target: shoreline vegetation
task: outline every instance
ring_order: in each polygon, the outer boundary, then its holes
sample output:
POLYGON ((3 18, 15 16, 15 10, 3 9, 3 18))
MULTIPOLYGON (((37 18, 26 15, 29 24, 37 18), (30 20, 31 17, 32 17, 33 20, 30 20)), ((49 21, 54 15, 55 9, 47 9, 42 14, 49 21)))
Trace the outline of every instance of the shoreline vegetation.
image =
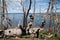
MULTIPOLYGON (((40 33, 39 38, 36 38, 36 34, 35 37, 32 39, 37 40, 60 40, 60 34, 59 34, 56 36, 54 32, 49 33, 48 31, 47 31, 44 30, 40 31, 39 35, 40 33)), ((13 37, 1 38, 0 39, 1 40, 32 40, 31 35, 23 35, 25 36, 17 37, 19 36, 13 37)))
POLYGON ((0 40, 60 40, 60 7, 59 9, 60 6, 55 4, 59 4, 60 2, 59 0, 50 0, 46 1, 48 0, 43 0, 42 2, 39 0, 32 0, 34 1, 30 0, 9 0, 11 1, 5 0, 0 0, 0 10, 1 8, 0 13, 1 11, 0 18, 0 40), (21 14, 20 16, 20 12, 22 12, 21 14), (38 4, 41 3, 43 4, 38 4), (10 12, 12 13, 9 13, 10 12), (16 12, 18 13, 15 13, 16 12))

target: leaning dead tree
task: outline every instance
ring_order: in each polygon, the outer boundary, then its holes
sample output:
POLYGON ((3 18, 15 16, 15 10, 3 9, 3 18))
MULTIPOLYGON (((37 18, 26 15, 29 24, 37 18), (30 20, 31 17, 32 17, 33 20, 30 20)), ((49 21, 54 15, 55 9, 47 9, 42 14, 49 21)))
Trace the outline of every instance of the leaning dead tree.
POLYGON ((31 8, 32 0, 29 0, 29 5, 26 11, 26 8, 25 8, 23 3, 22 0, 21 1, 21 4, 24 15, 23 13, 23 28, 26 29, 27 25, 27 20, 29 13, 29 12, 31 8))
MULTIPOLYGON (((57 6, 55 6, 56 10, 55 12, 56 12, 56 17, 55 22, 56 26, 54 31, 56 34, 60 33, 60 22, 59 19, 60 21, 60 17, 59 13, 58 15, 56 11, 59 10, 60 10, 60 8, 57 8, 57 6)), ((60 1, 58 0, 54 0, 57 1, 56 4, 60 4, 60 1)))
POLYGON ((7 22, 6 28, 14 28, 13 22, 12 21, 9 17, 8 14, 8 10, 6 0, 5 1, 5 5, 6 17, 5 18, 7 22))
POLYGON ((49 15, 50 20, 49 31, 52 31, 52 27, 53 17, 53 12, 54 4, 54 0, 50 0, 49 5, 47 11, 47 13, 51 13, 49 15), (49 12, 49 10, 50 10, 50 11, 49 12))
POLYGON ((8 24, 10 28, 13 28, 13 25, 12 22, 10 18, 8 18, 8 10, 7 10, 7 4, 6 4, 6 0, 2 0, 1 28, 3 30, 7 29, 9 27, 7 25, 8 24), (5 16, 5 13, 6 13, 6 16, 5 16), (6 24, 7 21, 7 24, 6 24), (5 11, 7 11, 5 12, 5 11))

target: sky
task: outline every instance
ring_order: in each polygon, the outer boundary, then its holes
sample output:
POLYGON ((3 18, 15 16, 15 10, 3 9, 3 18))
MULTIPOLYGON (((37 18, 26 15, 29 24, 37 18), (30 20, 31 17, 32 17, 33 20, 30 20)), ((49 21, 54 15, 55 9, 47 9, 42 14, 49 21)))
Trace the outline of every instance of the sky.
MULTIPOLYGON (((21 3, 20 5, 21 0, 6 0, 7 7, 8 13, 23 13, 21 3)), ((41 13, 39 12, 44 13, 45 13, 48 7, 48 4, 49 0, 36 0, 36 5, 35 9, 36 7, 35 13, 41 13)), ((28 9, 29 1, 30 0, 22 0, 24 4, 25 9, 28 9)), ((31 8, 30 13, 33 13, 34 7, 34 0, 32 0, 32 4, 31 8)), ((58 8, 60 8, 60 4, 59 3, 57 4, 53 5, 58 8)), ((60 10, 57 10, 57 12, 60 12, 60 10)), ((0 0, 0 4, 1 4, 1 0, 0 0)))

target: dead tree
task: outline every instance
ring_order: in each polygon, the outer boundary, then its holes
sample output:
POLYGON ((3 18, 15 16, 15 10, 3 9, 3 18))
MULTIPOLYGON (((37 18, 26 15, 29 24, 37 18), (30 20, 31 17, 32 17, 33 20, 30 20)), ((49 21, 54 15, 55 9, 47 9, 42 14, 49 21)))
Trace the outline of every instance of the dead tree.
POLYGON ((35 16, 35 12, 36 8, 35 9, 36 5, 36 0, 34 0, 34 9, 33 13, 35 16))
POLYGON ((2 0, 2 14, 1 18, 2 18, 1 22, 2 26, 0 26, 4 29, 3 30, 8 28, 8 23, 11 29, 12 27, 13 29, 13 25, 12 22, 10 18, 8 18, 8 12, 7 7, 6 0, 2 0), (4 21, 8 21, 7 22, 7 24, 6 26, 4 21), (6 12, 6 17, 4 14, 5 10, 6 12), (6 19, 7 20, 5 20, 5 19, 6 19))
MULTIPOLYGON (((50 1, 48 6, 47 13, 47 17, 49 12, 51 2, 50 1)), ((50 32, 50 27, 51 23, 49 26, 49 30, 50 32)))
POLYGON ((1 21, 1 28, 4 29, 3 22, 5 15, 4 17, 4 12, 5 0, 2 0, 2 10, 1 21))
POLYGON ((49 31, 52 31, 52 27, 53 17, 53 11, 54 5, 53 7, 54 3, 54 0, 50 0, 49 5, 47 11, 48 14, 50 9, 50 13, 49 15, 50 17, 49 16, 50 20, 49 31))
POLYGON ((27 13, 22 2, 21 0, 21 2, 22 8, 24 9, 22 9, 24 14, 23 21, 23 27, 26 28, 27 26, 27 19, 29 12, 31 8, 32 0, 30 0, 29 7, 27 11, 27 13))
POLYGON ((22 7, 22 10, 24 14, 23 15, 23 28, 26 29, 27 25, 27 20, 29 13, 29 12, 31 8, 32 0, 29 0, 29 5, 27 10, 26 10, 22 1, 22 0, 21 1, 21 3, 20 3, 22 7))

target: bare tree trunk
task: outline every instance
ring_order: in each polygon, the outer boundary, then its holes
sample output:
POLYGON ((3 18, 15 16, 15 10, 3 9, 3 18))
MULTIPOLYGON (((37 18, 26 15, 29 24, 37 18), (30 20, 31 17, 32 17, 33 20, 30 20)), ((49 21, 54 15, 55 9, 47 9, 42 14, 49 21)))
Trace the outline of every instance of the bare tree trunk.
POLYGON ((4 6, 5 2, 6 1, 2 0, 2 12, 1 19, 2 17, 1 24, 1 28, 4 29, 3 22, 5 16, 4 15, 4 6))
POLYGON ((51 8, 50 12, 51 10, 50 21, 50 27, 52 32, 52 28, 53 18, 54 20, 53 15, 53 11, 54 5, 53 7, 54 3, 54 0, 50 0, 51 4, 51 8))
POLYGON ((23 29, 24 34, 26 34, 26 30, 27 20, 25 16, 26 16, 24 12, 23 21, 23 27, 24 31, 23 29))
MULTIPOLYGON (((49 16, 50 22, 49 27, 49 31, 51 31, 51 15, 49 15, 50 17, 49 16)), ((49 2, 49 5, 47 11, 47 17, 49 12, 51 2, 49 2)))
POLYGON ((27 24, 27 20, 29 13, 29 12, 31 8, 32 0, 30 0, 29 9, 28 8, 27 12, 28 13, 24 12, 23 22, 23 26, 26 30, 27 24))
POLYGON ((23 28, 26 33, 27 21, 27 20, 29 13, 29 12, 31 8, 32 0, 28 0, 30 1, 28 10, 25 10, 25 8, 23 2, 21 0, 22 9, 24 13, 23 16, 23 28))
POLYGON ((23 26, 25 30, 27 26, 27 18, 25 12, 24 14, 23 21, 23 26))
POLYGON ((51 14, 50 17, 50 21, 49 28, 49 32, 52 32, 52 25, 51 14))
POLYGON ((50 0, 49 5, 47 11, 48 14, 49 10, 50 9, 52 10, 50 10, 50 14, 49 17, 50 15, 50 20, 49 31, 52 31, 52 27, 53 19, 53 9, 54 5, 53 7, 54 3, 54 0, 50 0), (50 7, 51 7, 52 8, 50 8, 50 7))
POLYGON ((6 17, 4 15, 4 6, 5 2, 6 1, 2 0, 2 17, 6 17))
POLYGON ((33 13, 35 16, 35 11, 36 7, 35 9, 36 4, 36 0, 34 0, 34 9, 33 13))

